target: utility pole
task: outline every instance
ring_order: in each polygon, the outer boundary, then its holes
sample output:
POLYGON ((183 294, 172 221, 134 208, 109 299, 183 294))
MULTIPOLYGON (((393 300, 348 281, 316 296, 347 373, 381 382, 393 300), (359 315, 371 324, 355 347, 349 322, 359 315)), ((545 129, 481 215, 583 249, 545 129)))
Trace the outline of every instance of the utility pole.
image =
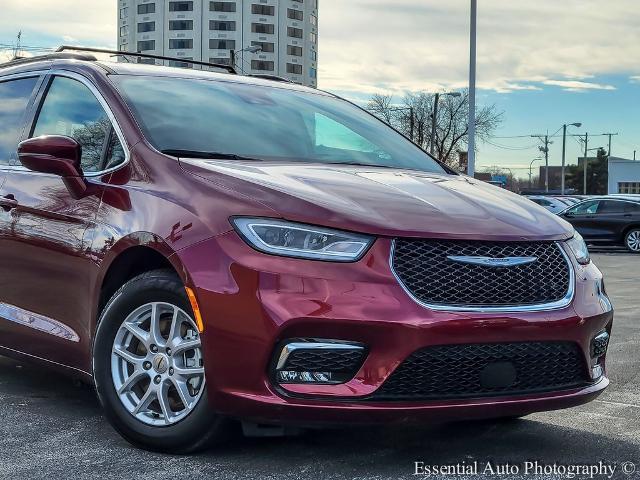
POLYGON ((612 140, 612 136, 616 136, 619 134, 617 133, 605 133, 602 135, 610 137, 609 138, 608 143, 608 150, 607 155, 610 156, 611 156, 611 150, 612 140))
POLYGON ((544 146, 539 146, 538 148, 540 152, 544 153, 545 157, 545 174, 544 178, 545 192, 548 193, 549 191, 549 145, 554 143, 553 141, 549 141, 548 130, 545 135, 531 135, 532 138, 537 138, 544 143, 544 146))
POLYGON ((468 162, 467 173, 470 177, 474 177, 475 169, 475 128, 476 120, 475 116, 476 90, 476 41, 477 33, 476 29, 477 17, 477 0, 471 0, 470 17, 470 56, 469 79, 469 105, 468 128, 468 162))
POLYGON ((583 194, 587 196, 587 179, 588 157, 588 133, 585 133, 585 139, 584 154, 583 177, 583 194))
POLYGON ((22 34, 21 29, 18 33, 17 37, 17 41, 16 46, 14 50, 14 53, 13 58, 15 59, 19 58, 21 50, 21 36, 22 34))
POLYGON ((434 104, 432 118, 432 125, 430 143, 430 153, 433 157, 434 151, 436 135, 436 127, 438 110, 438 106, 440 97, 440 93, 435 93, 434 100, 434 104))

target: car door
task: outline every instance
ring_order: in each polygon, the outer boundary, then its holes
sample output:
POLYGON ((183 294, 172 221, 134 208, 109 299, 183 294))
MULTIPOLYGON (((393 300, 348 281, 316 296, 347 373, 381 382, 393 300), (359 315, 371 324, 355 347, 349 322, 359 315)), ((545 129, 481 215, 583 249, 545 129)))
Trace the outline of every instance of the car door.
MULTIPOLYGON (((0 278, 2 282, 1 294, 5 321, 0 324, 0 343, 25 353, 77 368, 86 368, 86 353, 90 350, 88 329, 90 315, 89 286, 91 259, 89 255, 93 227, 101 199, 102 188, 89 188, 81 195, 71 189, 60 176, 30 171, 19 165, 8 171, 2 194, 11 197, 15 202, 9 212, 4 213, 1 227, 6 233, 0 244, 0 278)), ((81 77, 68 73, 49 77, 37 100, 39 107, 25 137, 56 134, 72 137, 82 145, 82 168, 88 183, 92 181, 88 175, 95 175, 122 150, 104 103, 89 82, 81 77)))
POLYGON ((574 227, 586 240, 591 241, 597 240, 600 233, 599 230, 596 219, 596 214, 601 200, 588 200, 577 204, 566 211, 562 212, 560 216, 572 224, 574 227))
POLYGON ((613 243, 621 240, 622 233, 628 221, 625 212, 625 202, 618 200, 603 200, 599 205, 596 214, 596 220, 599 232, 599 240, 613 243))

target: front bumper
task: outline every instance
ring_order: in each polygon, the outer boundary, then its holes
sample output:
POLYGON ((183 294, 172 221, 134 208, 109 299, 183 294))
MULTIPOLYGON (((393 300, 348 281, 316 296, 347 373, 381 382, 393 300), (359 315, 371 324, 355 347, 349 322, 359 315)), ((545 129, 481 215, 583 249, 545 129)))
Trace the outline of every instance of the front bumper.
POLYGON ((202 336, 208 388, 212 407, 222 414, 261 422, 311 424, 429 421, 521 415, 536 411, 559 409, 586 403, 601 393, 609 383, 602 357, 603 376, 584 388, 527 395, 453 400, 386 402, 367 400, 400 364, 416 350, 433 345, 549 341, 566 341, 578 344, 587 365, 591 368, 590 341, 603 330, 610 332, 613 312, 601 286, 602 275, 593 264, 583 267, 575 264, 576 281, 574 300, 569 306, 558 310, 536 312, 488 313, 432 311, 415 303, 400 286, 388 264, 391 240, 379 239, 361 261, 349 265, 275 257, 254 251, 233 231, 176 253, 188 274, 205 321, 205 331, 202 336), (338 385, 298 384, 279 386, 273 381, 272 368, 277 344, 292 338, 317 338, 357 342, 367 346, 367 359, 351 381, 338 385))

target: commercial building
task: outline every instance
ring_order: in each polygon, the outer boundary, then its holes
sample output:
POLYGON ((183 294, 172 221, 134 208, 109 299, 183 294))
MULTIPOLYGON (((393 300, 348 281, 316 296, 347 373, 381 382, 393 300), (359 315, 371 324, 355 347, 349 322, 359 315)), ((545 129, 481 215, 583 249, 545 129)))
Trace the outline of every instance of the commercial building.
MULTIPOLYGON (((231 51, 236 52, 236 68, 243 73, 277 75, 297 83, 317 87, 318 45, 318 0, 227 0, 221 1, 199 0, 180 1, 168 0, 118 0, 118 45, 120 51, 139 52, 178 58, 231 65, 231 51), (260 47, 261 51, 253 53, 245 50, 251 47, 260 47)), ((172 61, 169 66, 192 67, 188 62, 172 61)), ((164 63, 159 60, 140 59, 147 63, 164 63)))
POLYGON ((640 161, 637 161, 615 157, 610 157, 608 163, 608 194, 614 194, 618 193, 625 194, 640 194, 640 161))

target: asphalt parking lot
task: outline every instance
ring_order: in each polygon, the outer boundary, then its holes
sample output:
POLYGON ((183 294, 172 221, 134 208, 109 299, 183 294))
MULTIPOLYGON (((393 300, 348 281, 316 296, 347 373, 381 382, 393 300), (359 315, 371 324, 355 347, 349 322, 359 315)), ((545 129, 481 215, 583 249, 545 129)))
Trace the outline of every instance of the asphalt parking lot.
MULTIPOLYGON (((148 453, 129 446, 103 419, 97 400, 89 388, 76 386, 68 379, 40 368, 0 358, 0 478, 213 478, 218 479, 325 478, 359 478, 363 479, 414 478, 416 460, 428 465, 466 464, 471 467, 476 460, 481 470, 490 461, 495 468, 508 463, 521 471, 495 478, 571 478, 554 473, 524 474, 524 461, 537 461, 539 466, 603 463, 616 469, 612 477, 597 475, 592 478, 640 478, 640 332, 638 309, 640 305, 640 257, 621 252, 606 251, 592 255, 607 277, 607 289, 613 300, 617 314, 607 363, 612 385, 599 399, 585 406, 563 411, 535 414, 520 420, 505 422, 473 422, 416 428, 371 428, 316 432, 293 438, 236 439, 222 447, 197 456, 181 457, 148 453), (625 461, 638 465, 639 472, 628 474, 622 472, 625 461)), ((492 478, 487 475, 442 475, 428 478, 492 478)), ((631 473, 631 464, 624 466, 631 473)))

